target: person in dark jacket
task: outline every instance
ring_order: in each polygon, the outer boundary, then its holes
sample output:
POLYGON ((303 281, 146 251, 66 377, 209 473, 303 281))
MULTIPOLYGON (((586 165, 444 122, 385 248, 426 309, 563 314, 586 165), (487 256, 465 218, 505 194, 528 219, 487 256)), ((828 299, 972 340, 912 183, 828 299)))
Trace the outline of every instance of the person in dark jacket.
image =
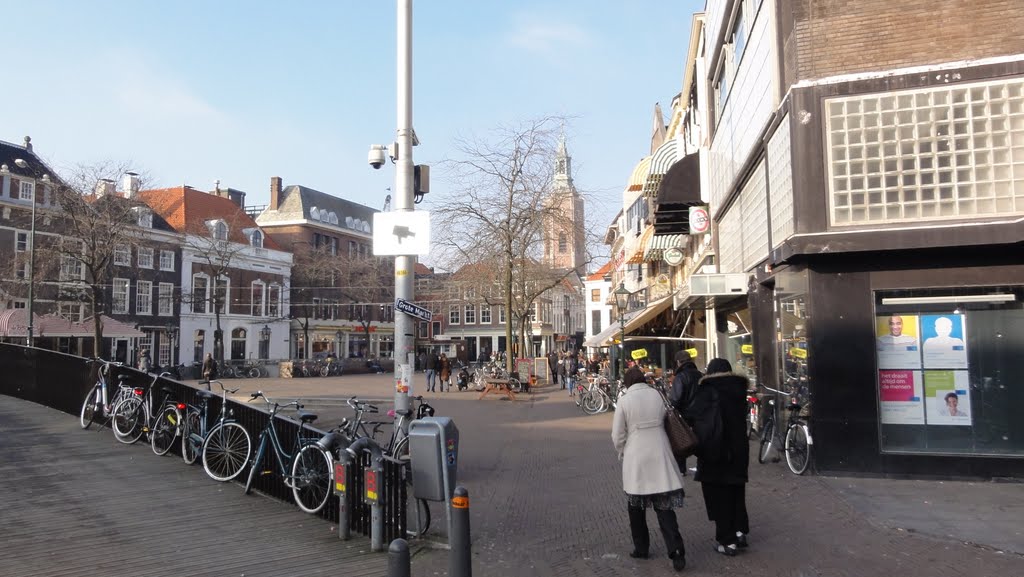
POLYGON ((636 383, 644 382, 646 381, 643 370, 639 366, 634 360, 627 360, 627 369, 623 377, 623 386, 627 388, 636 383))
MULTIPOLYGON (((556 352, 552 350, 548 355, 547 359, 549 365, 549 369, 552 381, 552 384, 558 384, 558 374, 559 358, 556 352)), ((564 384, 561 388, 565 389, 564 384)))
POLYGON ((692 360, 689 353, 684 350, 677 353, 675 357, 676 364, 675 373, 671 390, 669 394, 669 400, 678 411, 685 412, 690 401, 703 375, 692 360))
POLYGON ((746 548, 749 524, 745 501, 745 485, 748 480, 749 449, 745 427, 747 378, 733 373, 730 363, 717 357, 708 364, 707 373, 700 381, 692 401, 685 414, 694 424, 694 429, 701 443, 697 453, 697 471, 693 479, 701 483, 708 516, 716 525, 715 551, 728 556, 734 556, 739 548, 746 548), (715 436, 717 443, 705 444, 709 424, 713 423, 716 406, 721 416, 721 433, 715 436))

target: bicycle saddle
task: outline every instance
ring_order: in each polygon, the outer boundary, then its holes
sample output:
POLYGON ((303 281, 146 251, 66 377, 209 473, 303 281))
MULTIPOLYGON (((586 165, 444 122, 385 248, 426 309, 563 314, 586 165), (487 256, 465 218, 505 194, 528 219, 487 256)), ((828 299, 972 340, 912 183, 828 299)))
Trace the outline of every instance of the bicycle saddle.
POLYGON ((123 382, 131 379, 130 375, 126 374, 119 374, 116 379, 120 382, 118 383, 123 383, 123 382))
POLYGON ((166 394, 172 396, 176 395, 176 391, 172 388, 166 385, 162 386, 161 387, 161 391, 166 394))
POLYGON ((215 396, 212 392, 204 390, 197 390, 196 395, 202 399, 207 399, 211 398, 215 396))
POLYGON ((299 410, 297 413, 297 415, 302 423, 311 423, 318 419, 318 415, 317 414, 299 410))
POLYGON ((797 403, 791 403, 785 408, 789 411, 793 412, 797 412, 801 410, 803 406, 797 403))

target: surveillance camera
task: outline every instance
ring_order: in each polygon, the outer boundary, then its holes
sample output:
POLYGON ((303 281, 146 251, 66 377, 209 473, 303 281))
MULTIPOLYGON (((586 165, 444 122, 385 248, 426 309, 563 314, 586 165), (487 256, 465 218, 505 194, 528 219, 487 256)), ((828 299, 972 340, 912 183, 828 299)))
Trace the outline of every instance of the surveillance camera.
POLYGON ((371 145, 368 156, 368 162, 371 167, 375 169, 380 169, 385 162, 385 147, 378 145, 371 145))

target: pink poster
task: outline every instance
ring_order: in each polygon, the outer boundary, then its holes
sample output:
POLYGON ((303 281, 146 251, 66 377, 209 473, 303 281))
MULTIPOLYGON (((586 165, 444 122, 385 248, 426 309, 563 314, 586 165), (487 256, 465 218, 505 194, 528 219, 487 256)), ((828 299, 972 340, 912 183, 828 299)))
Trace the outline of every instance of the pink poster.
POLYGON ((922 382, 921 371, 909 370, 880 370, 879 375, 879 393, 881 405, 881 419, 884 424, 924 424, 924 407, 922 399, 922 382))

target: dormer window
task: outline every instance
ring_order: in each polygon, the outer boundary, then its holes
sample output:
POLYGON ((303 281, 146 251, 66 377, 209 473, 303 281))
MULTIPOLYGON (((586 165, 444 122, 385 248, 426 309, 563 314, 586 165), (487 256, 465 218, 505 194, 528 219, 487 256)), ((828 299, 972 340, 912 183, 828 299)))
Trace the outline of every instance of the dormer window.
POLYGON ((320 220, 320 212, 316 206, 312 206, 314 207, 311 207, 309 212, 311 220, 320 220))
POLYGON ((337 216, 336 213, 332 212, 329 214, 329 218, 330 224, 337 225, 338 225, 339 221, 337 216))
POLYGON ((351 228, 353 228, 353 220, 351 216, 347 216, 345 219, 345 223, 346 227, 351 228))
POLYGON ((19 189, 19 199, 29 201, 34 200, 35 183, 28 181, 21 181, 19 189))
POLYGON ((137 223, 139 227, 146 228, 153 228, 153 215, 151 210, 146 207, 136 207, 134 209, 137 215, 137 223))
POLYGON ((224 241, 228 240, 228 225, 222 220, 216 220, 207 222, 214 239, 224 241))
POLYGON ((250 236, 251 246, 259 248, 263 248, 263 233, 259 230, 254 230, 250 236))

